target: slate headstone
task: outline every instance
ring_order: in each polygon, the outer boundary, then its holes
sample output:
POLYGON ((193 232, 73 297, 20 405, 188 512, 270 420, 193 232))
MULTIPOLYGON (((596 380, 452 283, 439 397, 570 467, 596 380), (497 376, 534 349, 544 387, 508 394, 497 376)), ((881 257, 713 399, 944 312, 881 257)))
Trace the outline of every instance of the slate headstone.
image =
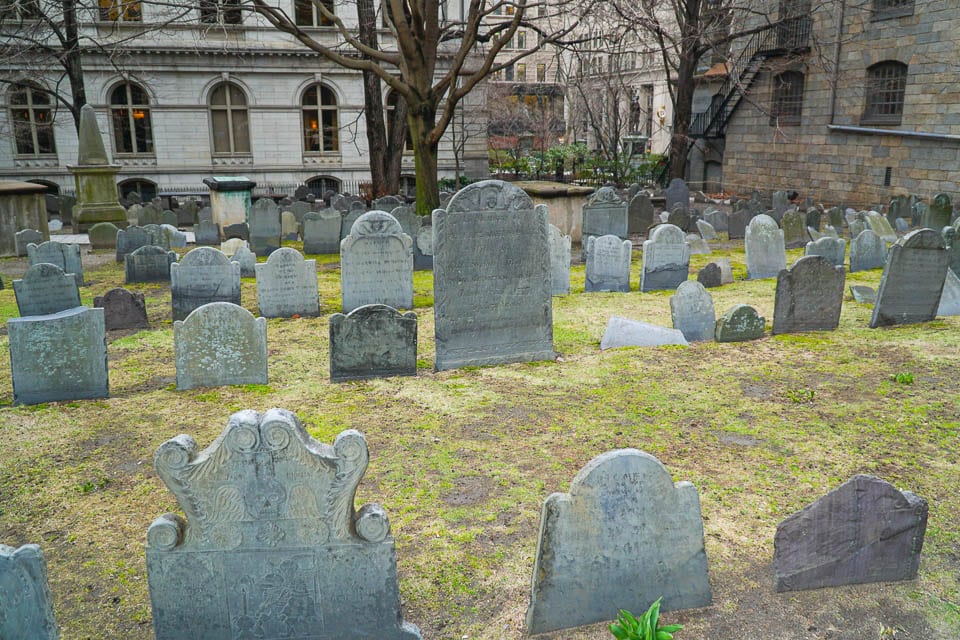
POLYGON ((783 233, 785 248, 790 249, 802 247, 806 244, 807 238, 805 222, 804 218, 796 209, 792 208, 783 214, 780 225, 783 233))
POLYGON ((555 225, 549 225, 549 241, 552 287, 552 294, 564 296, 570 294, 570 271, 572 242, 569 235, 564 235, 555 225))
POLYGON ((652 324, 616 316, 610 316, 605 331, 600 343, 600 350, 625 347, 652 347, 670 345, 689 346, 681 331, 652 324))
POLYGON ((672 212, 677 204, 681 205, 682 210, 688 212, 690 207, 690 192, 689 188, 681 178, 673 178, 664 192, 665 200, 664 210, 668 212, 672 212))
POLYGON ((338 254, 341 238, 341 224, 342 218, 340 213, 333 209, 324 209, 317 212, 311 212, 304 214, 302 222, 302 229, 304 253, 309 254, 338 254))
POLYGON ((359 217, 363 215, 366 212, 364 206, 351 210, 343 216, 341 223, 340 242, 349 235, 353 225, 359 217))
POLYGON ((170 267, 177 259, 177 253, 155 246, 144 246, 125 256, 125 280, 126 284, 152 282, 170 282, 170 267))
POLYGON ((212 302, 227 302, 237 305, 241 304, 240 273, 240 265, 231 261, 219 250, 209 247, 199 247, 190 251, 178 262, 173 263, 170 268, 172 308, 174 320, 183 320, 196 308, 212 302))
POLYGON ((697 220, 696 225, 701 238, 706 241, 716 240, 718 237, 717 232, 711 224, 705 220, 697 220))
POLYGON ((789 269, 782 270, 777 279, 773 325, 773 334, 809 331, 834 330, 838 327, 845 284, 845 271, 843 266, 837 266, 824 256, 812 255, 801 258, 789 269))
POLYGON ((422 225, 418 228, 417 235, 414 245, 414 270, 432 270, 433 264, 434 240, 432 222, 432 218, 427 218, 422 221, 422 225))
POLYGON ((332 382, 382 377, 416 375, 417 361, 417 315, 412 311, 401 313, 388 305, 374 304, 362 306, 345 315, 337 313, 331 316, 329 325, 330 343, 330 374, 332 382))
POLYGON ((161 212, 159 220, 159 225, 169 225, 176 228, 178 224, 178 216, 174 211, 170 210, 165 210, 161 212))
POLYGON ((719 265, 714 262, 709 263, 699 270, 697 277, 697 281, 706 288, 714 288, 722 285, 721 278, 721 270, 719 265))
POLYGON ((658 290, 673 290, 689 277, 689 264, 690 248, 683 231, 674 225, 664 224, 656 227, 642 246, 642 266, 640 290, 644 292, 658 290))
POLYGON ((712 296, 700 282, 688 280, 681 283, 678 287, 675 294, 670 297, 670 305, 673 327, 681 331, 685 339, 689 342, 713 340, 715 330, 716 316, 712 296))
POLYGON ((341 243, 340 253, 342 306, 344 313, 369 304, 383 304, 396 308, 413 309, 413 253, 412 240, 390 214, 382 211, 370 211, 359 217, 353 225, 352 231, 341 243))
POLYGON ((846 217, 847 225, 850 231, 851 238, 855 237, 861 233, 861 232, 870 227, 867 223, 865 214, 860 212, 847 213, 846 217))
POLYGON ((155 203, 151 202, 143 206, 139 211, 137 216, 138 224, 140 227, 150 224, 159 225, 162 213, 162 209, 155 203))
POLYGON ((199 222, 198 215, 200 208, 199 203, 195 200, 190 200, 181 204, 176 211, 176 217, 177 221, 175 226, 193 226, 199 222))
POLYGON ((748 275, 748 279, 759 279, 776 277, 782 269, 786 269, 786 258, 783 232, 772 218, 764 214, 760 214, 751 220, 746 230, 745 243, 745 255, 748 275))
POLYGON ((257 264, 255 268, 256 272, 257 296, 260 315, 267 318, 287 318, 295 315, 306 316, 319 316, 319 299, 316 260, 305 260, 302 254, 292 248, 284 247, 272 253, 265 263, 257 264))
POLYGON ((811 228, 819 232, 822 222, 822 211, 817 207, 809 207, 806 211, 804 225, 809 229, 811 228))
POLYGON ((857 303, 874 305, 876 301, 876 290, 870 287, 861 285, 855 285, 850 287, 850 291, 853 298, 857 303))
POLYGON ((105 295, 94 297, 94 307, 104 308, 105 330, 110 331, 124 329, 150 328, 146 312, 144 294, 133 292, 123 288, 115 288, 108 291, 105 295))
POLYGON ((296 217, 292 211, 282 211, 280 215, 281 233, 283 240, 292 241, 297 241, 299 238, 299 225, 296 217))
POLYGON ((688 230, 691 224, 691 216, 688 211, 684 210, 681 205, 677 204, 672 211, 669 212, 665 223, 674 225, 684 231, 688 230))
POLYGON ((48 241, 40 244, 31 243, 27 247, 28 258, 30 266, 42 263, 56 264, 67 274, 74 274, 78 288, 84 285, 83 270, 80 248, 79 244, 48 241))
POLYGON ((23 230, 15 232, 14 237, 15 252, 17 256, 24 256, 28 255, 28 248, 29 244, 36 244, 43 243, 45 240, 43 233, 37 230, 29 229, 23 229, 23 230))
POLYGON ((941 235, 931 229, 918 229, 901 238, 890 248, 877 294, 877 298, 870 324, 871 328, 889 325, 923 322, 933 320, 938 308, 949 260, 941 235))
POLYGON ((745 238, 745 231, 747 226, 753 217, 753 213, 748 209, 742 209, 729 216, 728 223, 728 239, 732 240, 745 238))
POLYGON ((256 277, 256 269, 257 263, 256 256, 245 243, 242 246, 238 247, 230 258, 230 262, 238 263, 241 277, 249 278, 250 277, 256 277))
POLYGON ((253 384, 267 384, 266 318, 256 318, 244 308, 228 302, 214 302, 200 306, 192 311, 185 320, 174 321, 174 345, 177 385, 177 390, 185 390, 201 387, 253 384))
POLYGON ((715 210, 704 213, 704 221, 710 224, 716 232, 724 232, 728 231, 729 215, 723 211, 715 210))
POLYGON ((119 229, 116 235, 116 262, 123 262, 126 255, 143 246, 153 246, 151 235, 143 227, 137 226, 130 226, 125 229, 119 229))
POLYGON ((213 222, 213 214, 211 206, 204 206, 199 209, 197 213, 197 222, 213 222))
POLYGON ((115 249, 117 242, 117 233, 120 229, 115 225, 108 222, 103 222, 92 225, 88 231, 88 236, 92 250, 109 249, 115 249))
POLYGON ((259 257, 266 257, 281 246, 281 240, 282 232, 279 208, 270 198, 260 198, 251 209, 248 220, 249 228, 249 241, 251 250, 259 257))
POLYGON ((772 209, 773 213, 771 217, 780 222, 791 205, 789 200, 788 193, 784 191, 775 191, 772 195, 772 209))
POLYGON ((834 265, 841 266, 845 264, 846 245, 846 241, 838 238, 823 237, 817 240, 807 243, 805 249, 805 255, 817 255, 825 257, 834 265))
POLYGON ((919 226, 924 228, 935 229, 939 230, 946 226, 951 224, 952 220, 953 208, 950 196, 944 193, 939 193, 935 195, 932 203, 927 207, 920 220, 919 226))
POLYGON ((303 217, 308 213, 314 211, 313 206, 311 203, 301 201, 297 201, 290 204, 287 208, 294 216, 298 223, 302 223, 303 217))
POLYGON ((80 306, 80 297, 75 277, 71 274, 65 274, 61 268, 49 263, 39 263, 28 268, 21 280, 13 280, 13 287, 20 316, 37 316, 51 314, 80 306))
POLYGON ((888 220, 882 215, 874 211, 870 211, 865 216, 868 227, 871 229, 886 242, 891 243, 896 242, 897 236, 896 232, 893 228, 888 220))
POLYGON ((945 279, 936 315, 945 317, 960 315, 960 279, 953 270, 948 269, 946 273, 945 279))
POLYGON ((219 225, 211 221, 201 221, 193 228, 196 246, 211 246, 218 247, 221 242, 219 225))
POLYGON ((409 205, 397 206, 388 212, 398 221, 405 233, 415 240, 418 232, 421 226, 422 218, 416 214, 414 207, 409 205))
POLYGON ((628 217, 627 204, 620 199, 615 190, 609 187, 601 187, 588 201, 582 208, 582 238, 583 246, 587 247, 589 238, 607 235, 612 235, 625 240, 628 236, 628 217))
POLYGON ((736 304, 717 319, 714 338, 716 342, 734 342, 752 340, 760 338, 764 335, 765 319, 752 307, 745 304, 736 304))
POLYGON ((224 240, 236 238, 249 242, 250 234, 249 225, 246 223, 233 223, 235 224, 226 225, 222 227, 223 236, 224 240))
POLYGON ((633 196, 628 205, 628 234, 645 234, 652 224, 655 210, 648 193, 641 192, 633 196))
POLYGON ((41 548, 33 543, 16 548, 0 544, 0 638, 12 640, 58 640, 59 634, 53 613, 52 600, 48 584, 46 563, 41 548))
POLYGON ((588 236, 586 248, 585 292, 630 292, 630 267, 632 252, 632 243, 628 240, 623 240, 614 235, 588 236))

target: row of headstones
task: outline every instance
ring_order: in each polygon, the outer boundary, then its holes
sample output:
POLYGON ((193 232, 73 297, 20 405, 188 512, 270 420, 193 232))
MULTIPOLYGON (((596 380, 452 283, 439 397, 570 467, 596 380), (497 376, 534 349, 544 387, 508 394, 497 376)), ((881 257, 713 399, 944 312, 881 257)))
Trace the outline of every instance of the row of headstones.
MULTIPOLYGON (((273 408, 262 415, 250 410, 233 413, 220 437, 202 452, 190 435, 180 435, 160 445, 155 457, 156 472, 176 498, 185 518, 169 512, 155 519, 147 530, 146 561, 155 637, 159 640, 190 638, 229 640, 240 637, 416 640, 422 636, 416 626, 403 620, 400 607, 395 545, 386 511, 376 503, 355 509, 355 492, 366 471, 370 455, 364 435, 354 430, 343 431, 331 446, 312 439, 293 412, 273 408)), ((526 624, 528 633, 535 634, 609 620, 621 609, 641 611, 662 596, 662 611, 701 607, 712 604, 702 516, 697 489, 688 481, 674 482, 668 469, 652 455, 635 449, 620 449, 594 457, 573 479, 568 493, 553 493, 543 504, 526 624)), ((929 510, 926 500, 872 476, 858 475, 778 524, 774 542, 773 575, 775 591, 801 590, 882 581, 913 580, 917 575, 929 510)), ((19 548, 0 546, 0 638, 57 638, 43 555, 36 544, 19 548)))

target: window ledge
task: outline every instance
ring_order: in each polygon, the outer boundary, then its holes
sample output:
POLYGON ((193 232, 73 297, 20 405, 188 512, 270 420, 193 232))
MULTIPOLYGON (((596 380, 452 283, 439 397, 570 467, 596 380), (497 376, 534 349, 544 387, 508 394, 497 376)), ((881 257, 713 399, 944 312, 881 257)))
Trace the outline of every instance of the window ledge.
POLYGON ((911 16, 914 14, 914 6, 891 9, 886 9, 873 12, 870 18, 870 22, 878 22, 902 17, 911 16))
POLYGON ((859 123, 862 126, 899 126, 902 122, 902 116, 862 116, 859 123))

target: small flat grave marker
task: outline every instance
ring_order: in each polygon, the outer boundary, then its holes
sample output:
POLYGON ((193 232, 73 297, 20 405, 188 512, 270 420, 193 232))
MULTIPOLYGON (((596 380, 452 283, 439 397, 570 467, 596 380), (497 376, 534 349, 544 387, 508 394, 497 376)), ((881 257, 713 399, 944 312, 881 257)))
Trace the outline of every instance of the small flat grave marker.
POLYGON ((717 320, 715 328, 715 342, 733 342, 753 340, 763 337, 765 326, 765 320, 753 307, 743 304, 737 304, 730 308, 717 320))

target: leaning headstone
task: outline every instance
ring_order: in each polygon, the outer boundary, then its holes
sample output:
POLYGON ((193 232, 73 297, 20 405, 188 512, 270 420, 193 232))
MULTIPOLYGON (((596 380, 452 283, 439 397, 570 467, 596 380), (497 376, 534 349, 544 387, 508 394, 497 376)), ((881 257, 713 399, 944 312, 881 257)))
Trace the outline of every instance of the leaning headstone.
POLYGON ((383 304, 396 308, 413 309, 413 256, 412 239, 404 233, 398 222, 388 213, 381 211, 370 211, 359 217, 354 224, 350 234, 340 244, 342 311, 347 312, 368 304, 383 304))
POLYGON ((759 279, 776 277, 781 270, 786 268, 786 260, 783 231, 779 228, 775 220, 765 214, 761 214, 752 219, 746 230, 745 243, 745 255, 748 275, 748 279, 759 279))
POLYGON ((706 288, 713 288, 721 286, 721 270, 719 264, 712 262, 706 265, 698 272, 697 281, 706 288))
POLYGON ((80 297, 75 277, 71 274, 67 274, 58 266, 48 263, 39 263, 28 268, 21 280, 13 280, 13 287, 20 316, 37 316, 51 314, 80 306, 80 297))
POLYGON ((105 295, 95 297, 93 307, 104 308, 105 330, 110 331, 124 329, 149 328, 149 324, 146 312, 144 294, 133 292, 123 288, 115 288, 108 291, 105 295))
POLYGON ((169 248, 186 248, 187 244, 187 236, 185 232, 180 231, 174 226, 168 224, 160 225, 161 230, 166 234, 169 248))
POLYGON ((712 261, 720 267, 721 281, 721 285, 730 284, 734 282, 732 267, 729 258, 717 258, 712 261))
POLYGON ((12 640, 57 640, 59 636, 53 612, 51 595, 49 590, 46 564, 41 548, 33 543, 16 548, 0 544, 0 638, 12 640))
POLYGON ((255 268, 256 272, 257 296, 260 315, 267 318, 287 318, 295 315, 304 316, 319 316, 319 301, 316 260, 305 260, 302 254, 292 248, 284 247, 272 253, 265 263, 257 264, 255 268))
POLYGON ((687 346, 688 342, 681 331, 616 316, 611 316, 600 344, 600 350, 615 348, 639 346, 644 347, 652 347, 668 345, 676 345, 687 346))
POLYGON ((865 216, 868 227, 871 229, 886 242, 891 243, 896 242, 897 238, 897 234, 885 216, 873 211, 869 211, 865 216))
POLYGON ((632 243, 628 240, 623 240, 614 235, 588 236, 585 251, 587 255, 585 273, 585 292, 630 292, 630 267, 632 251, 632 243))
POLYGON ((821 235, 824 237, 836 238, 840 238, 841 234, 837 232, 837 230, 831 225, 826 225, 823 230, 821 235))
POLYGON ((610 235, 623 239, 628 238, 628 219, 627 204, 620 199, 615 190, 609 187, 601 187, 582 208, 582 223, 583 245, 587 252, 585 259, 588 254, 588 238, 610 235))
POLYGON ((938 308, 949 260, 941 235, 931 229, 918 229, 901 238, 890 248, 878 291, 870 327, 933 321, 938 308))
POLYGON ((728 239, 732 240, 745 238, 745 231, 754 214, 749 210, 745 208, 735 212, 729 216, 728 223, 728 239))
POLYGON ((256 276, 256 268, 257 262, 256 255, 250 250, 248 246, 244 243, 236 249, 230 257, 231 262, 235 262, 239 265, 241 277, 247 278, 256 276))
POLYGON ((948 269, 946 274, 937 312, 936 316, 943 316, 943 317, 960 315, 960 279, 953 270, 948 269))
MULTIPOLYGON (((239 238, 232 238, 219 243, 219 250, 229 257, 231 257, 242 247, 248 247, 247 242, 239 238)), ((256 257, 254 256, 253 261, 256 262, 256 257)))
POLYGON ((843 266, 837 266, 824 256, 812 255, 801 258, 789 269, 782 270, 777 279, 773 325, 773 334, 809 331, 834 330, 839 324, 845 281, 845 271, 843 266))
POLYGON ((650 226, 652 226, 655 211, 649 195, 647 193, 641 192, 633 196, 628 205, 628 234, 645 234, 650 226))
POLYGON ((806 231, 804 218, 796 209, 792 208, 783 214, 780 225, 783 233, 785 248, 790 249, 802 247, 806 244, 806 231))
MULTIPOLYGON (((704 221, 710 224, 716 232, 724 232, 728 231, 729 215, 722 211, 715 210, 711 211, 707 211, 704 215, 704 221)), ((708 240, 710 238, 704 238, 708 240)))
POLYGON ((299 225, 295 215, 290 211, 282 211, 280 215, 281 235, 284 240, 291 241, 295 241, 299 239, 299 225))
POLYGON ((705 220, 697 220, 696 225, 701 238, 706 241, 716 240, 718 237, 717 232, 711 224, 705 220))
POLYGON ((531 600, 526 617, 528 633, 535 634, 617 618, 618 610, 643 611, 662 596, 661 610, 674 610, 710 605, 711 599, 700 507, 696 488, 686 481, 674 483, 668 470, 653 456, 633 448, 606 452, 590 461, 575 477, 568 493, 553 493, 544 502, 534 567, 531 600))
POLYGON ((674 211, 675 205, 681 205, 682 210, 688 212, 690 205, 690 193, 689 188, 681 178, 673 178, 664 193, 665 199, 664 209, 668 212, 674 211))
POLYGON ((953 208, 950 196, 944 193, 939 193, 934 197, 933 201, 924 211, 920 220, 920 227, 939 230, 945 226, 950 225, 952 220, 953 208))
POLYGON ((381 377, 416 375, 417 329, 417 315, 412 311, 401 313, 388 305, 374 304, 360 307, 347 314, 334 314, 329 321, 330 359, 330 376, 332 382, 381 377))
POLYGON ((80 245, 71 243, 63 243, 52 241, 48 241, 40 244, 29 244, 27 248, 29 264, 49 263, 59 266, 65 273, 74 274, 78 287, 84 284, 80 245))
POLYGON ((764 335, 765 320, 753 307, 743 304, 737 304, 726 311, 716 322, 714 339, 718 342, 734 342, 752 340, 760 338, 764 335))
POLYGON ((31 244, 39 244, 45 241, 43 233, 37 230, 31 229, 25 229, 15 233, 14 238, 15 252, 17 256, 24 256, 28 255, 28 246, 31 244))
POLYGON ((221 242, 219 225, 211 221, 201 221, 193 228, 196 246, 219 246, 221 242))
MULTIPOLYGON (((13 388, 14 404, 34 404, 61 401, 109 397, 104 314, 103 309, 75 306, 65 310, 45 315, 26 316, 7 320, 13 388)), ((71 284, 75 284, 72 278, 64 276, 71 284)))
POLYGON ((816 229, 808 226, 806 229, 807 235, 811 241, 816 241, 822 238, 827 237, 822 233, 816 229))
POLYGON ((249 241, 251 250, 259 257, 266 257, 281 246, 282 231, 280 217, 280 212, 276 204, 270 198, 260 198, 251 209, 249 216, 249 241))
POLYGON ((227 302, 237 305, 241 304, 240 273, 240 265, 232 262, 222 252, 210 247, 199 247, 188 252, 181 260, 170 265, 172 307, 174 320, 183 320, 196 308, 212 302, 227 302))
POLYGON ((144 246, 125 256, 125 284, 152 282, 170 282, 170 267, 177 259, 177 253, 155 246, 144 246))
POLYGON ((112 223, 106 222, 98 223, 90 227, 88 231, 88 236, 92 250, 107 249, 116 249, 118 227, 112 223))
POLYGON ((120 229, 116 235, 116 262, 123 262, 126 255, 143 246, 152 246, 151 235, 143 227, 137 226, 130 226, 125 229, 120 229))
POLYGON ((908 196, 904 195, 898 195, 891 199, 887 208, 886 216, 890 224, 894 226, 896 218, 906 218, 910 216, 910 200, 908 196))
POLYGON ((807 243, 805 249, 805 256, 816 255, 822 256, 829 260, 834 265, 841 266, 845 264, 846 245, 846 241, 838 238, 823 237, 815 241, 807 243))
POLYGON ((256 318, 244 308, 228 302, 214 302, 197 307, 185 319, 174 321, 174 343, 177 389, 186 390, 201 387, 253 384, 268 384, 267 365, 266 318, 256 318))
POLYGON ((694 233, 686 234, 686 240, 688 244, 690 255, 708 255, 712 253, 712 251, 708 243, 698 234, 694 233))
POLYGON ((681 283, 678 287, 675 294, 670 297, 670 305, 673 327, 681 331, 685 339, 690 342, 712 340, 714 336, 716 319, 715 311, 712 297, 703 285, 696 281, 688 280, 681 283))
POLYGON ((571 239, 570 235, 564 235, 555 225, 549 225, 549 243, 552 285, 552 295, 568 295, 570 290, 571 239))
POLYGON ((303 246, 305 254, 335 254, 339 252, 340 237, 342 216, 339 212, 333 209, 324 209, 317 212, 309 212, 303 215, 302 226, 303 246))
POLYGON ((881 479, 867 475, 857 475, 799 512, 792 515, 778 525, 774 543, 774 566, 775 588, 778 592, 885 581, 913 580, 917 575, 927 522, 928 506, 926 500, 908 491, 901 491, 881 479))
POLYGON ((223 236, 225 240, 236 238, 248 242, 250 237, 249 225, 246 223, 233 223, 235 224, 226 225, 222 227, 223 236))
POLYGON ((554 359, 550 261, 547 217, 542 209, 536 210, 529 196, 517 186, 490 179, 467 186, 452 198, 446 210, 433 211, 435 328, 436 342, 435 369, 443 370, 466 366, 554 359))
POLYGON ((853 298, 857 303, 874 305, 876 301, 876 290, 870 287, 861 285, 855 285, 850 287, 850 291, 853 298))
POLYGON ((642 266, 640 290, 644 292, 658 290, 667 290, 676 289, 682 281, 687 280, 689 273, 689 264, 690 248, 683 231, 674 225, 664 224, 655 228, 642 246, 642 266))

